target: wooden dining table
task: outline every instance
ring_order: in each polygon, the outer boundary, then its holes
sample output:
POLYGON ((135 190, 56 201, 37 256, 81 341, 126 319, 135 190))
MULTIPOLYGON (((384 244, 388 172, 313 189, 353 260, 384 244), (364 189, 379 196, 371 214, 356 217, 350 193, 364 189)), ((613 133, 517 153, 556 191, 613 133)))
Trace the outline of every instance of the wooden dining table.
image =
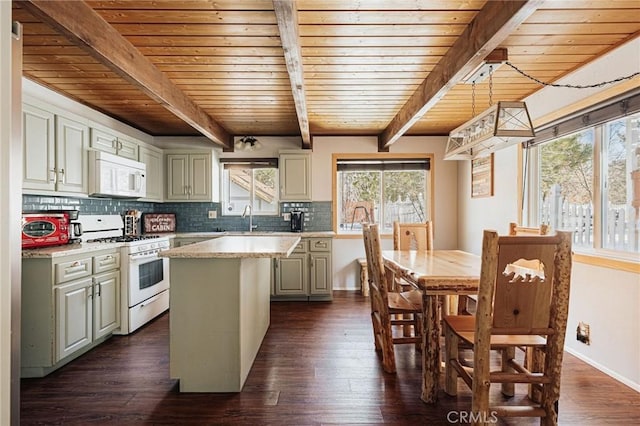
POLYGON ((423 293, 423 324, 422 357, 422 388, 421 399, 427 403, 435 403, 437 398, 441 367, 440 356, 440 345, 441 327, 438 311, 438 296, 445 295, 477 295, 480 275, 481 260, 480 256, 458 250, 430 250, 426 251, 404 250, 383 250, 382 254, 385 267, 392 271, 397 276, 401 277, 417 286, 423 293))

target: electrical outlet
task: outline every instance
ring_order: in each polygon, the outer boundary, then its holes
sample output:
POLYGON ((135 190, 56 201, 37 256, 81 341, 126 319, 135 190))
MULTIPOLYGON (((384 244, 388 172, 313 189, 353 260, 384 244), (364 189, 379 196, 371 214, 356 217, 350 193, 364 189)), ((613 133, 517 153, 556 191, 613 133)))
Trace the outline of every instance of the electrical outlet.
POLYGON ((577 340, 588 345, 590 345, 590 325, 582 321, 578 323, 576 335, 577 340))
POLYGON ((290 213, 283 213, 282 216, 283 216, 283 220, 285 221, 289 221, 291 220, 291 216, 290 213))
POLYGON ((208 218, 211 219, 216 219, 217 217, 217 211, 215 210, 212 210, 208 211, 208 218))

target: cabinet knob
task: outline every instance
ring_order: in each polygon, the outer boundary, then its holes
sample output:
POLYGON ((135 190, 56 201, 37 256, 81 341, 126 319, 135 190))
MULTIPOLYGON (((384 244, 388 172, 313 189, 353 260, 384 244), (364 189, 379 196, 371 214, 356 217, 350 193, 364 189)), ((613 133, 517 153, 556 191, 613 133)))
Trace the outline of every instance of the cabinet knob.
POLYGON ((55 183, 56 181, 57 175, 56 170, 57 169, 53 168, 49 170, 50 174, 49 181, 55 183))

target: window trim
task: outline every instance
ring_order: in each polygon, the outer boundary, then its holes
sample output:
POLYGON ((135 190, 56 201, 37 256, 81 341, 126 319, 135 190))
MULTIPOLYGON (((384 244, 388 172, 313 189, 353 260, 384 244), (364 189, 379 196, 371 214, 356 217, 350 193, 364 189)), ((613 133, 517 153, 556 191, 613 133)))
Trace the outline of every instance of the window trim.
MULTIPOLYGON (((434 206, 435 188, 435 155, 432 153, 332 153, 332 228, 337 238, 352 239, 362 239, 362 234, 346 234, 338 232, 338 217, 337 170, 338 161, 343 160, 381 160, 390 159, 427 160, 429 163, 429 182, 427 182, 429 194, 428 200, 429 204, 428 210, 429 216, 429 220, 435 223, 435 210, 434 206)), ((389 235, 391 233, 382 233, 383 238, 389 235)))
POLYGON ((525 149, 578 132, 585 129, 599 126, 611 121, 635 114, 640 112, 640 89, 629 91, 595 104, 589 107, 564 116, 546 124, 536 127, 534 138, 522 144, 525 149))

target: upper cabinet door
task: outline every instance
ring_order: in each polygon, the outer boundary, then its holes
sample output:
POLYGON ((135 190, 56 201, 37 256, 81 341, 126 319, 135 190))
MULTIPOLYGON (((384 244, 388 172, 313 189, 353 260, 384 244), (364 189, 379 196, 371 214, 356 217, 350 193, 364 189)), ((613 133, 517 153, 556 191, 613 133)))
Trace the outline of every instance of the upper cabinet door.
POLYGON ((190 154, 190 180, 188 192, 190 200, 211 201, 212 197, 211 186, 212 188, 211 167, 211 155, 207 154, 190 154))
POLYGON ((163 197, 163 157, 162 152, 150 149, 141 145, 139 148, 139 156, 138 160, 146 165, 146 195, 145 199, 151 201, 162 201, 163 197))
POLYGON ((126 139, 122 138, 118 138, 116 142, 117 146, 117 155, 137 161, 138 161, 138 153, 139 147, 137 143, 133 141, 126 139))
POLYGON ((91 147, 98 150, 134 160, 138 162, 138 145, 135 141, 119 137, 114 134, 100 129, 92 128, 91 131, 91 147))
POLYGON ((279 157, 280 183, 280 201, 312 201, 311 190, 311 157, 307 154, 281 154, 279 157))
POLYGON ((55 163, 55 135, 54 114, 39 108, 24 104, 23 110, 23 189, 55 191, 56 176, 55 163))
POLYGON ((89 144, 89 127, 83 124, 61 116, 56 116, 56 161, 57 183, 56 190, 61 191, 84 193, 88 193, 88 162, 87 151, 89 144))
POLYGON ((188 192, 189 180, 189 154, 167 154, 167 199, 172 200, 188 200, 189 198, 188 192))
POLYGON ((100 151, 107 152, 113 154, 117 154, 117 137, 114 135, 104 131, 92 127, 91 132, 91 147, 100 151))

